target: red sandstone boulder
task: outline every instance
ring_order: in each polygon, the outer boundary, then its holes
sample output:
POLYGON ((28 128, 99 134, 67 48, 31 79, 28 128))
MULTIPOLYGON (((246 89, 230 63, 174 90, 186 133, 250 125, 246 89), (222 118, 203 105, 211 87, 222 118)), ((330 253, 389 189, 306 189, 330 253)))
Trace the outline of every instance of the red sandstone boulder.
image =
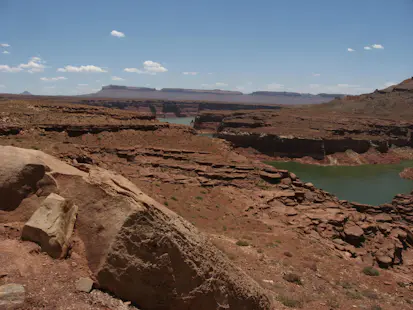
MULTIPOLYGON (((78 206, 78 214, 75 233, 83 242, 89 267, 97 279, 97 285, 113 293, 120 298, 132 301, 144 309, 225 309, 258 310, 271 308, 270 302, 263 289, 210 243, 205 236, 190 223, 144 194, 133 184, 126 179, 109 171, 86 165, 81 168, 87 172, 78 170, 39 151, 0 146, 0 164, 14 162, 15 171, 7 173, 12 177, 17 175, 16 182, 7 182, 4 177, 0 185, 7 189, 0 192, 0 202, 6 201, 6 194, 19 193, 19 185, 29 183, 29 190, 16 198, 21 199, 33 192, 41 193, 42 189, 38 182, 48 175, 54 179, 62 197, 78 206), (29 164, 38 168, 26 170, 29 164)), ((2 208, 18 214, 20 208, 25 208, 23 204, 2 208)))

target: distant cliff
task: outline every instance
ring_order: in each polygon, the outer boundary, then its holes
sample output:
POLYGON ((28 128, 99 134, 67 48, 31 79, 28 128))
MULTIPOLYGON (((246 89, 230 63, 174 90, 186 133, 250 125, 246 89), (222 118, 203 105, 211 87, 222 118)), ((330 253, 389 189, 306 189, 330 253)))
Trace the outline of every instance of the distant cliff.
POLYGON ((214 102, 237 103, 262 104, 304 104, 325 103, 337 97, 341 97, 344 95, 331 94, 321 94, 317 95, 288 92, 276 92, 258 91, 251 94, 244 94, 238 91, 231 91, 215 89, 211 90, 172 88, 164 88, 160 90, 156 90, 155 88, 135 87, 112 85, 102 87, 97 93, 86 95, 84 97, 108 98, 119 99, 117 98, 130 99, 152 99, 178 101, 199 101, 214 102))

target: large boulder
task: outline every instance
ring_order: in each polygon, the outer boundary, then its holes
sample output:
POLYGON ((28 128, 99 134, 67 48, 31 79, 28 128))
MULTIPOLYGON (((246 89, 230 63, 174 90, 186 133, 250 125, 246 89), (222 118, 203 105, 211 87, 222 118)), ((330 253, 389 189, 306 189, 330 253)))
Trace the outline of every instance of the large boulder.
POLYGON ((54 258, 61 258, 66 256, 69 247, 69 243, 73 230, 76 218, 78 207, 72 204, 62 197, 52 192, 43 202, 40 208, 34 213, 30 219, 24 226, 22 233, 22 239, 33 241, 39 244, 44 251, 54 258))
MULTIPOLYGON (((210 243, 205 235, 184 219, 144 194, 132 183, 123 177, 112 172, 84 164, 81 171, 39 151, 0 146, 0 165, 9 157, 24 158, 25 162, 44 167, 45 174, 53 178, 62 197, 78 206, 75 234, 83 241, 89 266, 97 281, 97 285, 124 299, 132 301, 144 309, 258 309, 271 309, 270 302, 263 289, 210 243)), ((31 192, 42 193, 41 183, 36 182, 31 192)), ((0 195, 0 202, 5 198, 0 195)))

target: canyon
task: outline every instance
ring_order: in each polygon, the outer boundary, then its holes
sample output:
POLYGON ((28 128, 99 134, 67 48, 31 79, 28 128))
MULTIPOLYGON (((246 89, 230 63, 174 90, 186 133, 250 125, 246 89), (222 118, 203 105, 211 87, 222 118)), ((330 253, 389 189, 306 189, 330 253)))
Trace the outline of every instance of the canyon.
POLYGON ((296 107, 285 107, 276 111, 260 110, 250 111, 201 111, 195 120, 194 128, 214 133, 218 137, 231 142, 235 147, 244 148, 251 148, 262 154, 275 158, 297 158, 302 161, 311 163, 334 164, 390 163, 413 158, 411 150, 413 143, 412 135, 413 125, 411 121, 413 102, 413 95, 412 91, 413 79, 409 79, 391 88, 360 96, 348 96, 341 99, 319 105, 311 105, 296 107))
MULTIPOLYGON (((378 110, 377 102, 410 106, 410 92, 393 88, 390 92, 369 94, 364 97, 344 98, 320 105, 293 107, 278 105, 273 109, 218 102, 196 102, 192 113, 198 113, 193 127, 159 122, 150 110, 133 109, 134 102, 104 98, 16 96, 6 95, 0 97, 0 231, 1 263, 0 286, 21 284, 26 297, 21 302, 21 309, 181 309, 367 309, 413 309, 413 194, 401 192, 386 204, 372 205, 338 199, 335 195, 302 180, 296 173, 262 162, 269 159, 302 159, 317 163, 393 162, 410 156, 412 128, 407 111, 397 114, 397 107, 388 115, 384 109, 372 116, 371 109, 378 110), (59 259, 53 258, 44 244, 29 233, 28 228, 54 198, 77 208, 77 217, 65 242, 67 254, 59 259), (200 137, 199 132, 209 132, 220 138, 200 137), (88 288, 79 285, 91 282, 88 288)), ((162 101, 150 101, 145 104, 164 105, 162 101)))

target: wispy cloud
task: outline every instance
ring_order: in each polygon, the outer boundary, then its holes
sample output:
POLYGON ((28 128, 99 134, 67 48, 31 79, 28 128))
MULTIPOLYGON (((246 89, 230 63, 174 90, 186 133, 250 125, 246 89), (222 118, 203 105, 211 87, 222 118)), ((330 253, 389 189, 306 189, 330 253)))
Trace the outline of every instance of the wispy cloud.
POLYGON ((59 68, 58 67, 57 72, 62 72, 81 73, 103 73, 107 72, 107 71, 100 67, 92 65, 76 66, 68 65, 63 68, 59 68))
POLYGON ((1 42, 0 47, 4 47, 5 48, 10 47, 10 45, 6 43, 2 43, 1 42))
POLYGON ((369 46, 366 46, 365 45, 364 50, 370 50, 373 49, 369 46))
POLYGON ((318 77, 322 75, 319 73, 313 73, 312 76, 314 77, 318 77))
POLYGON ((11 67, 7 65, 0 65, 0 72, 14 73, 22 71, 22 69, 18 67, 11 67))
POLYGON ((155 75, 158 73, 163 73, 169 71, 159 63, 148 60, 148 61, 143 62, 143 67, 142 69, 134 68, 125 68, 124 71, 130 73, 146 74, 155 75))
POLYGON ((10 52, 6 50, 1 53, 5 54, 10 54, 10 52))
POLYGON ((194 76, 198 74, 198 72, 182 72, 182 74, 186 75, 190 75, 194 76))
POLYGON ((67 78, 62 76, 58 76, 60 77, 53 77, 49 78, 45 77, 41 77, 40 80, 45 81, 56 81, 63 80, 67 80, 67 78))
POLYGON ((380 44, 374 44, 373 43, 372 48, 377 49, 384 49, 384 46, 380 44))
POLYGON ((80 87, 84 87, 88 86, 88 84, 76 84, 80 87))
POLYGON ((227 84, 228 83, 218 82, 214 84, 219 87, 225 87, 229 85, 227 84))
POLYGON ((26 72, 32 73, 43 72, 45 68, 46 68, 44 64, 45 62, 39 57, 33 57, 27 62, 29 63, 19 64, 17 67, 13 67, 8 65, 0 65, 0 72, 4 72, 13 73, 19 72, 27 70, 26 72))
POLYGON ((6 86, 2 84, 0 84, 0 88, 5 88, 6 86))
POLYGON ((112 30, 110 34, 115 37, 121 38, 125 37, 125 34, 122 32, 116 30, 112 30))
POLYGON ((347 48, 347 51, 350 52, 355 52, 355 50, 351 48, 347 48))
POLYGON ((126 80, 122 78, 117 76, 113 76, 112 75, 111 80, 116 81, 123 81, 126 80))
POLYGON ((267 87, 268 90, 282 90, 286 87, 282 84, 276 83, 270 83, 272 84, 268 84, 267 87))

